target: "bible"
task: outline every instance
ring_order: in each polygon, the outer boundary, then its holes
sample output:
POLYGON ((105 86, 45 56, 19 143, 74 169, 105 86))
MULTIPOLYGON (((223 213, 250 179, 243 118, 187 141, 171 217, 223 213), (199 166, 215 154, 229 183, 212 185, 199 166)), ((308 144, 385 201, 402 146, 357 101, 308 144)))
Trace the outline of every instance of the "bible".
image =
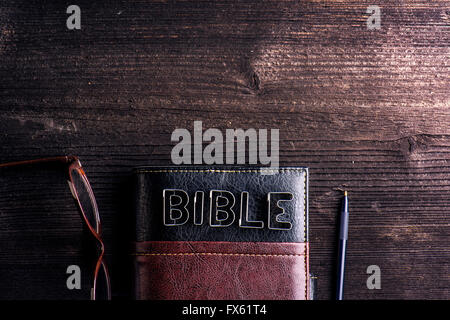
POLYGON ((179 300, 305 300, 313 298, 309 270, 308 214, 308 169, 300 167, 267 168, 205 167, 140 167, 134 169, 135 189, 135 237, 132 249, 134 268, 134 293, 136 299, 179 300))

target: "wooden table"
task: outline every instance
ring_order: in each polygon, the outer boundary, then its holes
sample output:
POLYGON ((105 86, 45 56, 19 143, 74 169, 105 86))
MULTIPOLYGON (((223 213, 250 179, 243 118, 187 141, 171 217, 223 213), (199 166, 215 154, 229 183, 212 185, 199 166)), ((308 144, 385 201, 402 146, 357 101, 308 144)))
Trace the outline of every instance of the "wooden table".
MULTIPOLYGON (((96 195, 101 214, 115 297, 126 298, 129 285, 126 253, 132 216, 128 180, 132 167, 140 165, 171 164, 171 134, 175 128, 186 128, 192 132, 194 121, 203 121, 203 128, 280 129, 280 165, 310 167, 310 219, 311 269, 318 277, 318 299, 333 299, 337 216, 343 188, 349 190, 351 209, 345 299, 450 299, 450 1, 281 1, 114 1, 108 2, 76 1, 81 10, 81 30, 69 30, 66 26, 68 1, 39 4, 13 0, 0 4, 0 162, 69 154, 80 156, 96 195), (381 289, 369 290, 366 284, 369 265, 378 265, 381 271, 381 289), (366 24, 370 4, 381 7, 381 29, 368 30, 366 24)), ((69 291, 66 287, 66 266, 84 262, 80 244, 84 238, 80 219, 61 170, 46 168, 2 171, 0 181, 0 292, 1 298, 86 298, 89 285, 89 267, 82 267, 83 289, 69 291)))

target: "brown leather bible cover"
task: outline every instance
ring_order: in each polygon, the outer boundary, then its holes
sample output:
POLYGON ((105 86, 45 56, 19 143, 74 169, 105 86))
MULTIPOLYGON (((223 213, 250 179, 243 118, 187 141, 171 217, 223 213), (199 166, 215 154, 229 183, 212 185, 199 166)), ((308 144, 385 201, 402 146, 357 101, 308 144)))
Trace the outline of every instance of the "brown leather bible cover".
POLYGON ((139 299, 161 299, 175 300, 179 299, 196 300, 212 299, 217 300, 267 300, 303 300, 309 297, 308 243, 245 242, 220 242, 198 241, 194 242, 150 241, 136 243, 136 294, 139 299))

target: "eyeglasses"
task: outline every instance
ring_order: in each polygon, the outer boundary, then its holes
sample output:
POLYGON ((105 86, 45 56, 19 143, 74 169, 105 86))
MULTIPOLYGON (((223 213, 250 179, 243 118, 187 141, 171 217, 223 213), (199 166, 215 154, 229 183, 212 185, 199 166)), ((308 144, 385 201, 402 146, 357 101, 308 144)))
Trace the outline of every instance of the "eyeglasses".
POLYGON ((105 250, 101 235, 101 227, 100 218, 96 201, 90 184, 77 156, 63 156, 48 158, 0 164, 0 168, 27 165, 46 163, 53 163, 51 162, 66 164, 68 168, 68 183, 72 194, 77 203, 84 222, 88 229, 95 239, 97 243, 98 258, 95 265, 93 285, 91 289, 91 300, 111 300, 111 291, 110 280, 108 270, 103 258, 104 258, 105 250))

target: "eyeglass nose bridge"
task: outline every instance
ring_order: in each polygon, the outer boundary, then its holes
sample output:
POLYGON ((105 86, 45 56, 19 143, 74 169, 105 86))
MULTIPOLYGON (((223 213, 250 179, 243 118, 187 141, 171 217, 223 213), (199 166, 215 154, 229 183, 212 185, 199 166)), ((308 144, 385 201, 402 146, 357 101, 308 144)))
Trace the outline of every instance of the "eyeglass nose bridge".
MULTIPOLYGON (((95 271, 93 287, 91 287, 90 292, 91 300, 95 300, 99 299, 99 296, 97 295, 97 291, 96 291, 99 287, 98 281, 99 277, 103 276, 105 281, 104 285, 106 286, 105 288, 106 292, 103 292, 107 295, 102 297, 107 300, 111 300, 111 286, 109 273, 105 262, 104 259, 103 253, 102 253, 99 258, 97 262, 96 271, 95 271)), ((101 296, 100 299, 102 299, 103 300, 101 296)))

